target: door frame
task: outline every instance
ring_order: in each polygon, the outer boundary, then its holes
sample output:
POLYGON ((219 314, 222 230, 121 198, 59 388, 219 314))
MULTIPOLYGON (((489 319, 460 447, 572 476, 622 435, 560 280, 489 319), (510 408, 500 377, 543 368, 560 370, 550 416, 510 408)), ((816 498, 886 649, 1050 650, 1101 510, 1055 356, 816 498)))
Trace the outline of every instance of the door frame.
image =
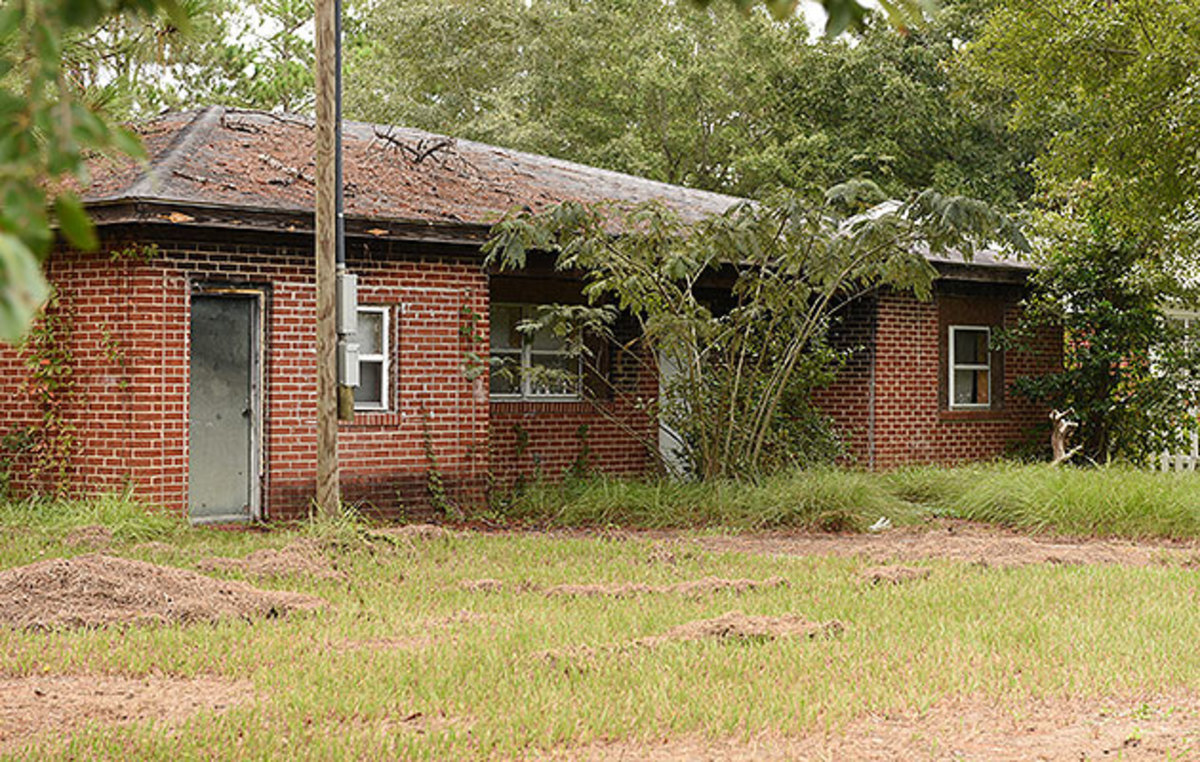
MULTIPOLYGON (((265 476, 264 436, 265 382, 264 373, 266 354, 266 312, 270 290, 268 286, 252 284, 236 284, 206 281, 192 281, 189 291, 189 326, 191 311, 191 300, 198 296, 254 300, 251 315, 250 399, 251 411, 249 474, 250 478, 249 515, 242 520, 249 522, 261 521, 265 518, 263 500, 265 476)), ((190 500, 189 496, 189 522, 194 525, 209 523, 226 523, 231 519, 193 519, 190 514, 190 500)), ((191 334, 189 327, 188 359, 189 367, 192 359, 191 334)), ((191 414, 189 391, 188 420, 190 429, 191 414)), ((189 436, 189 470, 190 466, 190 440, 189 436)))

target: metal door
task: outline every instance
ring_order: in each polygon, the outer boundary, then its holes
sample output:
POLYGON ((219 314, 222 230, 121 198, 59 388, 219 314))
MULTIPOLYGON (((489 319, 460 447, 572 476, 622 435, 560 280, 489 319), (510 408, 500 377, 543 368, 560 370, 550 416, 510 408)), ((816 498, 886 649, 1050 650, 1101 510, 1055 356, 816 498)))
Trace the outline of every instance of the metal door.
POLYGON ((260 408, 258 373, 260 295, 233 292, 193 295, 191 303, 190 358, 189 462, 188 466, 189 516, 193 523, 244 521, 259 517, 257 450, 260 408))

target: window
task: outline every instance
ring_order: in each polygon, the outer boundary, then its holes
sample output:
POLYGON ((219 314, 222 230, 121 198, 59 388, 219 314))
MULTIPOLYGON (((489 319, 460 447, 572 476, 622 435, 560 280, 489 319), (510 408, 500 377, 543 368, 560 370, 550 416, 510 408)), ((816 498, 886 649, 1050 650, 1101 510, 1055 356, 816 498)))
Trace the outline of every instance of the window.
POLYGON ((989 347, 990 329, 986 327, 962 326, 950 326, 949 331, 949 409, 986 409, 991 407, 991 361, 989 347))
POLYGON ((538 318, 537 307, 532 305, 506 304, 492 304, 490 314, 490 353, 491 357, 490 390, 492 397, 498 399, 577 399, 580 393, 581 373, 580 358, 571 356, 567 349, 565 340, 548 329, 541 329, 534 332, 522 331, 519 327, 523 322, 538 318))
POLYGON ((388 406, 388 394, 390 370, 389 355, 388 308, 380 306, 359 306, 357 313, 357 337, 359 345, 359 384, 354 391, 355 410, 386 410, 388 406))

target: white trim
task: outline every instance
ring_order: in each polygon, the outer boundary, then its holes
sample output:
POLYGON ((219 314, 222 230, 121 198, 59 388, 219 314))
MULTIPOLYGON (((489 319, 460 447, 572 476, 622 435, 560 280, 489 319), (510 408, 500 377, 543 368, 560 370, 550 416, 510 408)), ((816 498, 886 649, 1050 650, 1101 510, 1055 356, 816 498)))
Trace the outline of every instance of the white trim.
POLYGON ((993 380, 992 375, 990 341, 990 327, 973 325, 950 325, 948 336, 948 410, 982 410, 991 409, 993 396, 992 392, 993 380), (955 375, 957 370, 987 371, 988 403, 956 403, 955 375), (960 330, 977 332, 982 330, 987 338, 987 363, 957 364, 955 356, 955 333, 960 330))
MULTIPOLYGON (((520 352, 520 383, 521 391, 517 393, 501 393, 489 392, 490 401, 511 402, 574 402, 582 399, 582 394, 578 392, 574 394, 539 394, 534 392, 529 371, 532 367, 533 341, 532 337, 522 333, 520 352)), ((491 324, 491 308, 500 307, 519 308, 521 312, 520 320, 532 320, 539 305, 533 303, 495 302, 489 305, 489 337, 494 328, 491 324)), ((581 388, 583 380, 582 363, 580 358, 575 359, 579 366, 577 370, 577 383, 581 388)), ((539 350, 537 354, 568 356, 567 352, 539 350)), ((502 350, 503 354, 511 355, 515 350, 502 350)), ((489 358, 493 355, 489 346, 489 358)))
POLYGON ((361 379, 361 366, 363 362, 381 363, 380 394, 380 402, 363 402, 355 401, 354 409, 360 411, 385 411, 389 409, 389 389, 391 381, 390 347, 389 324, 390 311, 387 306, 377 305, 358 305, 357 310, 359 314, 366 313, 379 314, 381 318, 381 352, 369 354, 359 352, 360 374, 361 379))

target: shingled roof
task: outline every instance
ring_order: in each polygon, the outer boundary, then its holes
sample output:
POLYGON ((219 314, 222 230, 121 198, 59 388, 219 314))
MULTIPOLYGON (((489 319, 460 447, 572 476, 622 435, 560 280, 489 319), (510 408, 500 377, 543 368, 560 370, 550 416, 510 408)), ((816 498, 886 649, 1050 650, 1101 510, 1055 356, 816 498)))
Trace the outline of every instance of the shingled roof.
MULTIPOLYGON (((345 215, 377 229, 389 227, 387 223, 457 231, 474 240, 505 212, 515 207, 540 208, 563 201, 637 203, 656 199, 689 220, 724 211, 742 199, 672 185, 574 163, 400 127, 346 122, 343 129, 345 215)), ((253 224, 254 214, 285 213, 311 216, 314 204, 314 132, 312 120, 302 117, 213 106, 202 110, 165 114, 139 127, 150 158, 147 164, 98 160, 91 166, 91 182, 83 198, 94 211, 123 206, 128 214, 159 214, 173 205, 221 210, 237 215, 241 224, 253 224)), ((100 221, 121 221, 121 215, 97 215, 100 221)))

